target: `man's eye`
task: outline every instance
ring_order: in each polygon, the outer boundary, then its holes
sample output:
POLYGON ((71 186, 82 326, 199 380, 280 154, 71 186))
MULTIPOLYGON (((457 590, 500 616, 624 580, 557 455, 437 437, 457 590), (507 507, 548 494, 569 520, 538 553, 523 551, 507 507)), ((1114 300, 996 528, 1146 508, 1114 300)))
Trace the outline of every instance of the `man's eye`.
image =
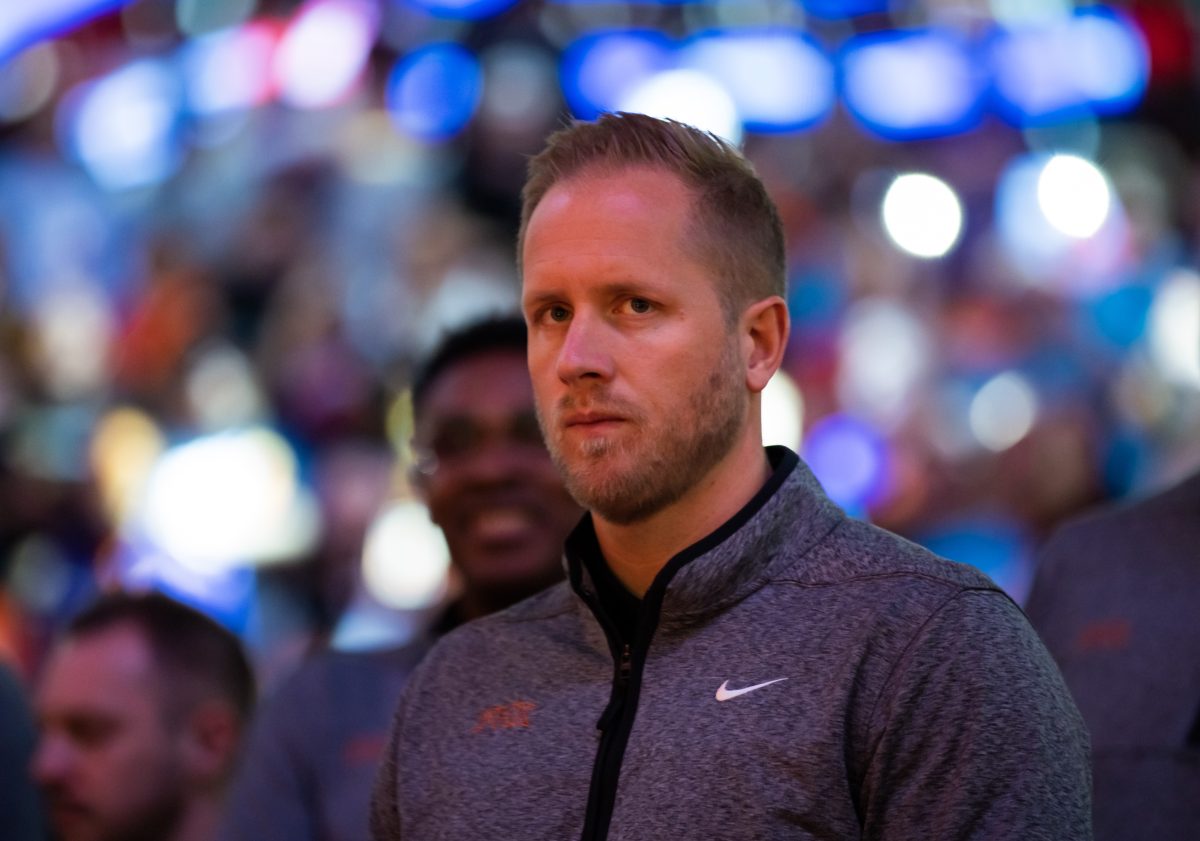
POLYGON ((567 320, 569 316, 569 312, 566 307, 559 305, 554 305, 547 310, 547 314, 550 319, 555 322, 563 322, 567 320))
POLYGON ((628 301, 628 305, 631 311, 638 314, 644 314, 652 310, 652 304, 645 299, 639 298, 632 298, 628 301))
POLYGON ((480 438, 480 430, 473 424, 463 421, 452 420, 447 422, 437 430, 432 439, 430 448, 439 459, 450 459, 471 451, 477 444, 480 438))

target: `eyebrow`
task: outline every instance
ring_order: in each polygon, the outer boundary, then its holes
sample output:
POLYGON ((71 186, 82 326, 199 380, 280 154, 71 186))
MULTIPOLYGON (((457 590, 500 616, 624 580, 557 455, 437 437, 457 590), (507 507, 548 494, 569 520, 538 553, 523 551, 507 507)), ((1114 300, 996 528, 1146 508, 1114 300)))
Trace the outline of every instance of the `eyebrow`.
MULTIPOLYGON (((625 295, 655 297, 658 293, 652 284, 646 281, 622 280, 596 282, 588 286, 588 292, 598 292, 604 297, 618 297, 625 295)), ((565 298, 565 294, 559 289, 553 289, 532 294, 522 299, 522 308, 528 308, 565 298)))

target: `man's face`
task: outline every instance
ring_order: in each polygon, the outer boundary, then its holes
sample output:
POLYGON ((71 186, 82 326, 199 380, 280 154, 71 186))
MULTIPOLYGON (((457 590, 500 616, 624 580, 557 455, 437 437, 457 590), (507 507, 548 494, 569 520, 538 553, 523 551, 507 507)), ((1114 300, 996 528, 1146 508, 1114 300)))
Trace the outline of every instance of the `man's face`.
POLYGON ((628 523, 644 519, 681 498, 726 455, 749 420, 749 399, 738 344, 728 326, 712 272, 696 258, 686 233, 692 197, 678 177, 660 170, 642 167, 606 174, 584 174, 553 186, 536 208, 527 227, 523 257, 523 308, 530 327, 529 360, 541 423, 552 453, 574 497, 609 522, 628 523))
POLYGON ((436 465, 419 479, 433 520, 443 529, 453 559, 466 584, 468 601, 497 606, 528 595, 562 578, 561 547, 568 532, 578 521, 582 513, 564 488, 541 439, 534 412, 532 390, 524 356, 515 350, 483 351, 452 363, 436 377, 418 410, 417 445, 432 452, 436 465))
POLYGON ((177 737, 169 731, 161 707, 161 692, 154 675, 152 655, 139 632, 132 627, 119 625, 65 641, 52 655, 36 697, 36 704, 42 731, 31 769, 47 799, 52 823, 61 841, 127 841, 169 838, 186 802, 184 776, 177 737))

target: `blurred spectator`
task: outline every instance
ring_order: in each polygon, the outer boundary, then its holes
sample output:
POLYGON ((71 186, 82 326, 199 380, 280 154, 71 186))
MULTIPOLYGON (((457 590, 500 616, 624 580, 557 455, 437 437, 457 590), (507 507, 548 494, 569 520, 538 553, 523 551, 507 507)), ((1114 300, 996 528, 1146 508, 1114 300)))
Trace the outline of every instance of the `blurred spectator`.
POLYGON ((5 838, 11 841, 40 841, 46 837, 44 820, 38 795, 28 771, 29 763, 34 748, 36 733, 24 691, 16 676, 4 663, 0 661, 0 814, 5 838))
POLYGON ((207 617, 160 594, 136 595, 118 593, 105 596, 74 619, 52 654, 41 681, 36 703, 42 731, 31 768, 47 799, 52 824, 61 841, 114 841, 118 839, 154 839, 158 841, 205 841, 213 836, 243 730, 254 700, 254 679, 237 638, 207 617))
POLYGON ((1074 520, 1056 532, 1044 548, 1026 612, 1055 657, 1091 732, 1093 749, 1094 827, 1096 841, 1144 838, 1169 841, 1195 838, 1200 824, 1200 645, 1197 605, 1200 601, 1200 482, 1199 471, 1175 486, 1138 502, 1074 520))
POLYGON ((309 660, 260 710, 231 800, 223 841, 365 841, 371 786, 400 689, 437 634, 527 597, 562 577, 561 544, 581 513, 564 490, 542 442, 533 407, 532 392, 525 360, 525 326, 518 317, 477 322, 449 335, 419 371, 414 385, 415 445, 419 455, 413 481, 427 501, 432 519, 443 528, 453 564, 463 583, 461 594, 445 611, 428 636, 402 648, 368 652, 327 652, 309 660))

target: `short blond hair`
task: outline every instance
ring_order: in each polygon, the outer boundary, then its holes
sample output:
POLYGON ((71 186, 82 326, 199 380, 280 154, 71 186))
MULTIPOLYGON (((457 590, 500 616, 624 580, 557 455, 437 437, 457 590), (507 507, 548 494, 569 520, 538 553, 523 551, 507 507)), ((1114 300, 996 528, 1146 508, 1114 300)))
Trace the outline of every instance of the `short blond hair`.
POLYGON ((522 212, 517 248, 519 264, 530 219, 537 206, 554 185, 586 173, 616 172, 636 165, 660 168, 677 176, 693 194, 693 211, 688 233, 699 256, 714 272, 727 321, 733 323, 746 305, 773 295, 786 295, 785 239, 778 210, 750 162, 737 149, 715 135, 677 121, 657 119, 640 114, 618 112, 603 115, 596 122, 576 122, 550 136, 544 149, 530 161, 522 198, 522 212))

